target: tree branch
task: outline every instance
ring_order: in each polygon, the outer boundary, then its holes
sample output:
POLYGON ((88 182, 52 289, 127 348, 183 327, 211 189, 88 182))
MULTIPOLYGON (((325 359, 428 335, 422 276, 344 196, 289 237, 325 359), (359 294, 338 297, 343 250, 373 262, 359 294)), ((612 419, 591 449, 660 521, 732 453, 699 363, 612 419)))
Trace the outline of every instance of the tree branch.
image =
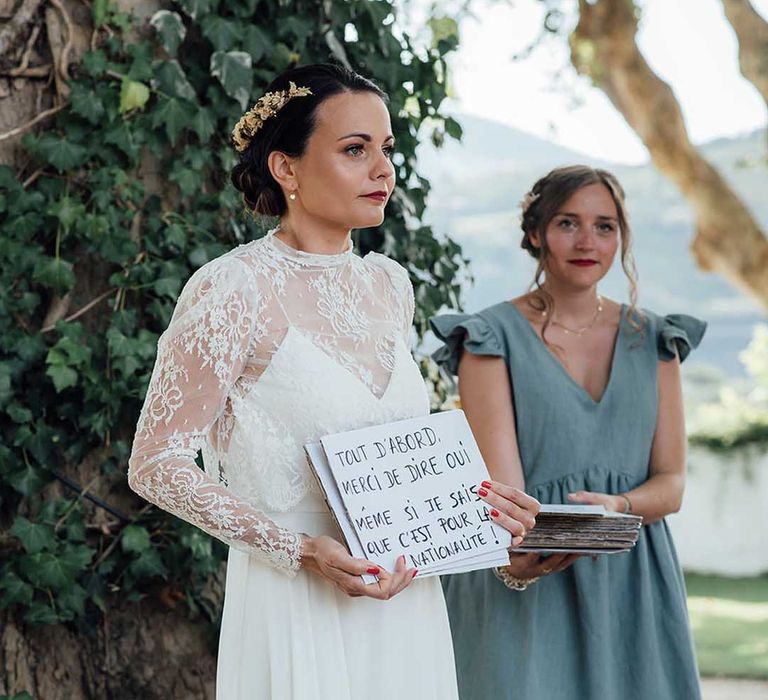
POLYGON ((754 85, 768 105, 768 23, 763 18, 753 7, 748 0, 721 0, 726 16, 736 35, 739 46, 739 63, 742 75, 754 85))
POLYGON ((768 308, 768 241, 757 222, 745 205, 720 174, 690 142, 679 105, 671 88, 653 72, 640 52, 636 42, 637 22, 634 3, 629 0, 579 0, 580 19, 571 37, 571 60, 577 71, 590 77, 604 92, 645 144, 655 165, 680 188, 694 211, 697 228, 692 250, 700 268, 719 272, 768 308))
POLYGON ((34 118, 25 124, 15 128, 8 132, 0 134, 0 141, 8 139, 23 133, 31 128, 36 124, 54 115, 69 105, 67 102, 40 113, 34 118))

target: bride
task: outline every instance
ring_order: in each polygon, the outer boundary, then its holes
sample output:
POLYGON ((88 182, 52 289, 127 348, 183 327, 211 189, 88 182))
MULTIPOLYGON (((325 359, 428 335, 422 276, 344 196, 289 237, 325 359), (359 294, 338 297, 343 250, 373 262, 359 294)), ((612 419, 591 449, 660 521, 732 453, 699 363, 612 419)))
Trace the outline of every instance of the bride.
MULTIPOLYGON (((287 71, 274 80, 265 95, 237 122, 232 140, 241 157, 231 176, 253 213, 280 217, 279 226, 261 239, 245 244, 206 264, 192 276, 181 295, 169 326, 158 342, 157 360, 139 422, 129 466, 129 484, 144 497, 230 545, 217 677, 218 700, 348 700, 405 697, 444 700, 457 697, 451 637, 438 578, 419 579, 401 557, 392 572, 348 554, 304 459, 303 445, 323 435, 425 414, 430 410, 423 380, 408 348, 415 300, 407 271, 394 261, 374 252, 361 259, 352 249, 350 230, 380 225, 396 179, 390 158, 394 145, 384 93, 370 81, 337 65, 311 65, 287 71), (365 585, 359 575, 376 573, 379 583, 365 585), (202 450, 205 472, 194 464, 202 450)), ((486 497, 495 520, 518 537, 531 525, 539 503, 496 482, 486 497)))

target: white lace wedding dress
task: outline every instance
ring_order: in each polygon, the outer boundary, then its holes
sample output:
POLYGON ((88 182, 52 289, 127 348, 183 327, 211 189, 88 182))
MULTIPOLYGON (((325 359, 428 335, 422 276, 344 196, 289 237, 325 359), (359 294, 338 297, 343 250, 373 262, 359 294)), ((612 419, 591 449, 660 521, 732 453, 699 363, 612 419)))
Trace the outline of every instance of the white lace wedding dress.
POLYGON ((413 293, 406 271, 392 260, 373 252, 362 259, 350 250, 336 256, 298 252, 270 233, 265 238, 242 246, 200 268, 185 286, 167 331, 160 337, 156 364, 140 419, 129 467, 129 483, 141 496, 230 544, 225 601, 218 660, 217 691, 218 700, 342 700, 408 698, 447 700, 457 697, 451 640, 442 593, 437 578, 420 579, 389 601, 348 597, 319 577, 300 568, 300 533, 339 535, 305 461, 303 445, 321 435, 428 413, 425 385, 407 347, 413 312, 413 293), (193 463, 199 450, 203 453, 205 472, 193 463))

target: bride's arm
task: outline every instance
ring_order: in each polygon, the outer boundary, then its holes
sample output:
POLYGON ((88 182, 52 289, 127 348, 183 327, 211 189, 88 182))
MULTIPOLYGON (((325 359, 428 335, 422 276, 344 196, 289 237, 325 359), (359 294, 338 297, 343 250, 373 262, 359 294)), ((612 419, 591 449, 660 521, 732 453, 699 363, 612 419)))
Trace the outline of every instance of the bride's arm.
POLYGON ((259 296, 249 270, 237 259, 228 259, 206 266, 195 274, 181 295, 169 328, 160 338, 156 362, 138 425, 129 466, 128 478, 131 488, 147 500, 200 528, 235 548, 260 555, 271 565, 290 575, 297 571, 301 562, 301 535, 277 525, 222 484, 210 477, 195 464, 196 456, 222 413, 229 393, 242 372, 259 318, 259 296))

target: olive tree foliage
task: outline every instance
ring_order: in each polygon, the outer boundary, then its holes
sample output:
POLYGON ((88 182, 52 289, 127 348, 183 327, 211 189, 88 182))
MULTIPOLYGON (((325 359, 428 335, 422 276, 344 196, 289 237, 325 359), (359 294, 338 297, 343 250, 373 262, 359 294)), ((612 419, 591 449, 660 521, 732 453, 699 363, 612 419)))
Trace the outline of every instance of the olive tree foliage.
POLYGON ((399 28, 391 0, 184 0, 153 8, 143 20, 103 0, 74 4, 58 0, 23 1, 0 29, 0 68, 18 90, 25 80, 43 96, 30 119, 0 133, 0 143, 16 143, 12 165, 0 166, 0 526, 0 610, 24 627, 64 623, 86 634, 115 603, 153 598, 170 607, 183 600, 192 612, 215 621, 218 604, 204 593, 226 550, 200 531, 142 502, 126 489, 125 473, 133 432, 153 364, 158 336, 167 325, 180 289, 195 269, 236 245, 263 235, 271 222, 254 221, 227 180, 235 155, 228 138, 233 125, 277 73, 295 64, 338 61, 373 79, 390 94, 398 183, 383 226, 355 234, 360 251, 377 250, 397 259, 409 269, 415 286, 417 333, 424 334, 428 317, 444 306, 459 306, 459 278, 465 263, 458 245, 422 223, 429 184, 418 174, 415 152, 421 138, 461 137, 460 125, 440 113, 449 74, 445 58, 458 46, 454 23, 436 17, 431 41, 417 44, 399 28))

